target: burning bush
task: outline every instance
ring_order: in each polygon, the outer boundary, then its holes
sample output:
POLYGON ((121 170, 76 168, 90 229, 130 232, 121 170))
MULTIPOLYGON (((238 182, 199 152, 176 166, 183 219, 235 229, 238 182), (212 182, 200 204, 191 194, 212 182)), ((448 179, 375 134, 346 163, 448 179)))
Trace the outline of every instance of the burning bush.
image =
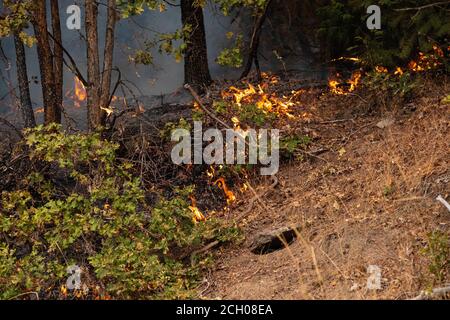
POLYGON ((0 286, 1 298, 11 298, 31 291, 42 297, 60 298, 67 296, 66 280, 68 276, 65 269, 73 264, 81 267, 83 287, 73 295, 77 297, 103 298, 107 297, 120 298, 188 297, 203 262, 188 265, 184 259, 192 250, 206 242, 215 240, 222 242, 236 238, 237 230, 233 227, 226 227, 213 218, 197 223, 189 206, 189 196, 193 191, 192 187, 176 190, 173 199, 162 199, 151 209, 144 199, 145 193, 139 178, 131 173, 132 164, 120 163, 116 158, 117 144, 101 139, 100 134, 65 134, 56 124, 46 127, 41 126, 26 133, 26 142, 30 150, 29 159, 36 171, 24 178, 14 191, 3 192, 0 210, 1 239, 0 244, 0 286))

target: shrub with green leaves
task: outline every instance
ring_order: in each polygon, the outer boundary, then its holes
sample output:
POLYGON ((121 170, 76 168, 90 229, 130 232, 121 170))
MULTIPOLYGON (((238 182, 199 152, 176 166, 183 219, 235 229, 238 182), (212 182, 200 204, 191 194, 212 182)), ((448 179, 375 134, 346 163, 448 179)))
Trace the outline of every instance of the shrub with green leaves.
POLYGON ((450 270, 450 252, 449 239, 448 235, 440 231, 434 231, 428 234, 428 241, 427 246, 423 249, 423 253, 428 257, 429 261, 429 270, 433 277, 433 284, 442 282, 448 274, 450 270))
POLYGON ((298 150, 306 148, 311 142, 311 138, 309 136, 299 135, 288 135, 290 136, 283 137, 280 142, 280 150, 282 151, 282 155, 286 155, 288 157, 295 155, 298 150))
POLYGON ((83 269, 82 280, 89 289, 97 287, 103 288, 103 294, 118 298, 185 298, 191 296, 202 262, 201 258, 195 265, 185 259, 191 251, 212 240, 229 241, 238 238, 238 230, 233 227, 228 227, 213 219, 198 223, 194 221, 189 205, 189 196, 193 191, 192 187, 174 191, 175 196, 170 199, 161 198, 153 208, 144 201, 144 189, 139 178, 132 174, 132 165, 126 162, 120 163, 115 156, 119 145, 101 138, 100 134, 65 134, 57 124, 45 127, 41 126, 26 132, 26 143, 29 149, 30 164, 36 169, 19 184, 15 190, 2 192, 0 211, 0 298, 26 297, 25 292, 35 292, 42 297, 60 298, 59 288, 66 283, 68 265, 78 265, 83 269))
POLYGON ((392 97, 405 98, 409 98, 413 93, 415 88, 417 88, 420 82, 420 76, 414 74, 410 72, 405 72, 400 75, 396 75, 388 72, 382 72, 372 71, 367 73, 363 81, 364 85, 378 95, 382 94, 386 94, 392 97))

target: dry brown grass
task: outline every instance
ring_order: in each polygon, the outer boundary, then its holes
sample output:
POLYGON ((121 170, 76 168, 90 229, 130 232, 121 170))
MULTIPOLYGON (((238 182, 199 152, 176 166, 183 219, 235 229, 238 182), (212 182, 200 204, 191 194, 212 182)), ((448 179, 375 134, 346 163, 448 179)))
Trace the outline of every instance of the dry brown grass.
MULTIPOLYGON (((448 85, 443 82, 439 84, 427 84, 428 88, 414 99, 415 111, 404 113, 401 106, 372 116, 359 117, 355 120, 327 125, 303 124, 311 131, 317 132, 319 139, 314 142, 332 150, 324 155, 325 161, 311 159, 284 167, 279 174, 280 186, 265 198, 269 211, 256 208, 241 222, 249 238, 257 231, 268 227, 300 223, 303 227, 296 242, 282 250, 263 256, 254 255, 243 247, 221 253, 217 269, 209 280, 213 285, 208 297, 244 299, 401 299, 413 297, 434 282, 428 270, 429 260, 420 252, 427 245, 427 233, 437 229, 448 234, 450 230, 450 213, 434 199, 440 194, 448 198, 450 182, 450 157, 449 106, 440 103, 440 99, 450 91, 448 85), (382 290, 367 290, 368 265, 378 265, 382 273, 382 290), (381 130, 373 124, 387 117, 395 118, 395 124, 381 130), (339 156, 342 147, 346 152, 339 156)), ((348 104, 330 109, 330 100, 326 99, 316 105, 315 116, 323 119, 352 117, 348 104)), ((441 284, 450 281, 447 277, 441 284)), ((263 189, 267 182, 259 187, 263 189)))

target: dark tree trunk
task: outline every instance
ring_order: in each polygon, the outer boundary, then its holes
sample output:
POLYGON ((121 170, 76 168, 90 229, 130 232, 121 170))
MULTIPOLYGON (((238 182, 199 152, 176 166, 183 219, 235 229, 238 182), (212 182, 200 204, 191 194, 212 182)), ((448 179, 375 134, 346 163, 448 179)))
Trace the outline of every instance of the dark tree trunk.
POLYGON ((257 70, 257 74, 259 81, 261 78, 261 73, 259 65, 258 56, 258 51, 262 29, 262 28, 267 17, 269 8, 273 0, 268 0, 263 12, 256 18, 256 19, 252 34, 249 51, 245 66, 240 78, 241 79, 247 77, 251 70, 253 63, 254 63, 257 70))
MULTIPOLYGON (((60 111, 63 107, 63 58, 62 39, 60 21, 59 9, 58 0, 51 0, 51 12, 52 28, 53 36, 55 40, 53 44, 53 54, 54 52, 53 62, 55 85, 55 97, 57 106, 60 111)), ((61 117, 61 115, 58 116, 61 117)))
MULTIPOLYGON (((116 0, 108 0, 107 20, 106 31, 105 44, 104 55, 103 70, 101 87, 100 106, 105 108, 109 108, 110 98, 111 80, 113 63, 114 43, 114 34, 116 22, 117 13, 116 12, 116 0)), ((102 111, 102 123, 105 123, 105 117, 106 113, 102 111)))
POLYGON ((43 95, 45 117, 45 125, 53 122, 60 123, 61 121, 61 111, 56 101, 55 86, 55 82, 53 68, 53 62, 52 53, 49 41, 49 37, 47 28, 46 9, 46 1, 37 1, 35 4, 33 14, 33 23, 34 31, 37 42, 37 46, 40 69, 41 82, 43 95))
POLYGON ((193 4, 197 1, 191 0, 181 0, 181 4, 182 22, 183 26, 191 25, 192 31, 189 36, 185 41, 187 45, 184 55, 185 82, 200 92, 212 82, 208 65, 206 39, 202 6, 193 4))
POLYGON ((16 58, 17 76, 20 94, 20 107, 22 116, 24 123, 24 127, 28 128, 36 126, 36 124, 31 102, 28 77, 24 44, 17 33, 14 34, 14 39, 16 54, 16 58))
POLYGON ((98 5, 95 0, 86 0, 85 9, 85 21, 87 49, 87 72, 88 76, 87 83, 88 81, 87 92, 87 110, 89 126, 90 130, 93 131, 100 127, 103 123, 102 111, 100 104, 100 71, 99 60, 98 37, 97 23, 98 5))

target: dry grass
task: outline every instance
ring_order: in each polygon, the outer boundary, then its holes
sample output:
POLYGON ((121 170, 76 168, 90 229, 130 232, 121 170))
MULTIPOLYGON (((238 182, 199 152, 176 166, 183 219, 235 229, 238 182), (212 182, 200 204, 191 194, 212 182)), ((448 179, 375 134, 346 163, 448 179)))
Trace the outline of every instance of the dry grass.
MULTIPOLYGON (((434 199, 440 194, 448 198, 450 182, 450 157, 449 106, 440 104, 440 99, 450 91, 447 84, 436 85, 427 84, 428 90, 414 99, 415 112, 406 114, 399 108, 371 116, 359 117, 355 120, 324 125, 303 124, 311 132, 315 132, 319 137, 315 143, 328 147, 331 151, 323 155, 326 161, 315 159, 294 163, 282 169, 278 176, 281 185, 264 199, 269 210, 261 210, 257 207, 241 222, 248 237, 263 228, 290 224, 303 226, 297 241, 286 249, 266 255, 254 255, 244 248, 237 248, 222 253, 216 270, 208 281, 213 284, 207 296, 240 299, 401 299, 413 297, 434 282, 428 270, 429 260, 420 252, 427 245, 427 233, 437 229, 448 234, 450 230, 450 213, 434 199), (382 275, 381 290, 369 290, 366 285, 368 277, 367 269, 369 265, 379 265, 382 275), (377 128, 374 124, 387 117, 395 118, 395 124, 385 129, 377 128)), ((315 116, 320 119, 353 118, 347 106, 330 108, 330 98, 315 103, 315 116)), ((441 284, 450 281, 447 277, 441 284)))

